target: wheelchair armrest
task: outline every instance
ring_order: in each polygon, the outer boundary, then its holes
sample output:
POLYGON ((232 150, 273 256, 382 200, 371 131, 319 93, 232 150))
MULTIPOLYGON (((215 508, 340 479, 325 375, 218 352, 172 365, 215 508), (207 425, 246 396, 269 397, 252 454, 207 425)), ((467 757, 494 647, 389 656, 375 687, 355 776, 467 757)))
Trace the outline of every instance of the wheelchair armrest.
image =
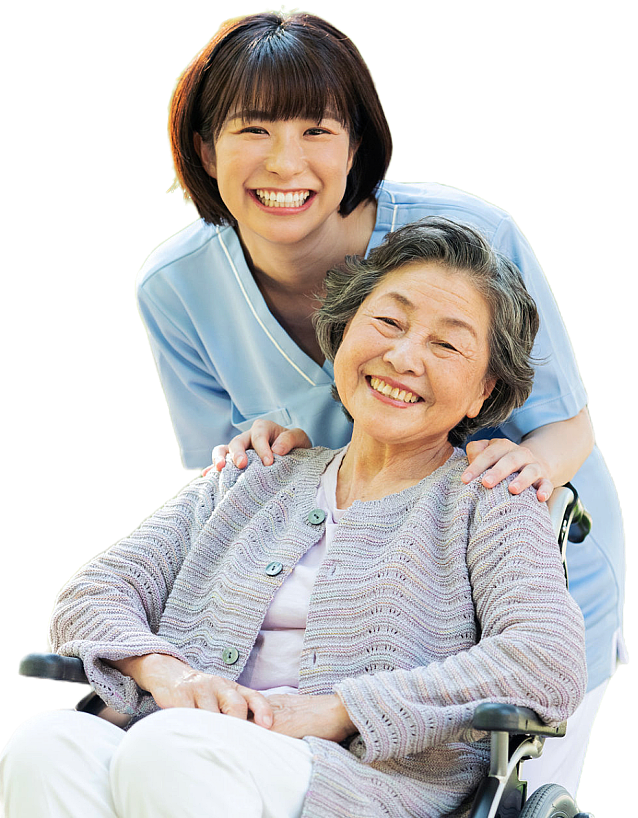
POLYGON ((547 504, 549 510, 554 533, 560 546, 568 531, 573 513, 572 509, 577 497, 570 484, 555 488, 547 504))
POLYGON ((541 721, 535 713, 528 708, 506 704, 490 703, 482 703, 475 708, 472 725, 475 729, 498 732, 506 732, 512 734, 519 734, 560 737, 564 736, 566 732, 566 722, 556 726, 548 725, 541 721))
POLYGON ((81 661, 78 657, 67 657, 51 653, 32 653, 24 657, 21 662, 19 668, 20 675, 89 684, 81 661))

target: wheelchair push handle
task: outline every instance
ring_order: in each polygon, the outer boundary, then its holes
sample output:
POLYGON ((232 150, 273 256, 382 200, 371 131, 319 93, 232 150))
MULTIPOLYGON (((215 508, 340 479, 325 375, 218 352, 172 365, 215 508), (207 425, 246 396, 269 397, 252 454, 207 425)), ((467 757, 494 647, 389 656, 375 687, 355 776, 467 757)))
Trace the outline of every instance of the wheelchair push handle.
POLYGON ((584 507, 575 488, 570 483, 566 484, 555 489, 548 503, 552 524, 563 559, 565 555, 565 548, 568 541, 577 544, 582 543, 591 530, 592 524, 591 516, 584 507))
POLYGON ((580 499, 577 495, 568 537, 569 541, 578 544, 583 542, 590 532, 592 527, 592 518, 588 511, 583 506, 580 499))

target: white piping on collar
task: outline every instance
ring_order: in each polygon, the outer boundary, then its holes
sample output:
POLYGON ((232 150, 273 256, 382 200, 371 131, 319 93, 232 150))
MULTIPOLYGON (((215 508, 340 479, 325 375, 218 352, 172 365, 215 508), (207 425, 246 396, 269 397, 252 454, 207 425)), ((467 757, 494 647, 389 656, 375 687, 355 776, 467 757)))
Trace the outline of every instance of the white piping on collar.
POLYGON ((262 321, 254 307, 242 282, 237 269, 222 236, 221 230, 217 227, 217 233, 221 244, 242 293, 253 315, 267 336, 279 352, 285 359, 310 385, 314 386, 318 385, 314 381, 295 364, 276 341, 262 321))
POLYGON ((394 205, 393 210, 391 226, 389 232, 395 232, 396 219, 398 210, 398 206, 396 202, 395 198, 392 192, 388 190, 384 191, 387 192, 393 205, 394 205))

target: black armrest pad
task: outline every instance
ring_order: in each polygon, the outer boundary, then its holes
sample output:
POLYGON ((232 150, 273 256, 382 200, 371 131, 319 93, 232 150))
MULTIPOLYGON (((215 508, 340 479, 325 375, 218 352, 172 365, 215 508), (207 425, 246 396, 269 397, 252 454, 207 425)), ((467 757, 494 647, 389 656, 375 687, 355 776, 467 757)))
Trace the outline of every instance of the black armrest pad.
POLYGON ((474 713, 472 725, 475 729, 490 731, 500 731, 512 734, 521 734, 563 737, 566 732, 566 722, 556 726, 550 726, 540 721, 537 715, 530 709, 507 704, 483 703, 478 705, 474 713))
POLYGON ((67 657, 51 653, 32 653, 24 657, 20 664, 19 671, 20 675, 82 683, 88 683, 82 661, 75 657, 67 657))

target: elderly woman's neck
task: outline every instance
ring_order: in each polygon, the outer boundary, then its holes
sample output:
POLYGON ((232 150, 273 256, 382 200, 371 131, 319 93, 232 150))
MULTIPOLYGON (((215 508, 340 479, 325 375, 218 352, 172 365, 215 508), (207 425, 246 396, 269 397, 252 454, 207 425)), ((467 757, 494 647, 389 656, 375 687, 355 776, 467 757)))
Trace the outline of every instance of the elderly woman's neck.
POLYGON ((337 481, 336 498, 338 508, 347 508, 357 500, 361 501, 376 500, 415 485, 446 462, 454 450, 447 440, 440 439, 417 444, 396 446, 380 443, 368 437, 358 436, 355 429, 352 441, 341 465, 337 481))

